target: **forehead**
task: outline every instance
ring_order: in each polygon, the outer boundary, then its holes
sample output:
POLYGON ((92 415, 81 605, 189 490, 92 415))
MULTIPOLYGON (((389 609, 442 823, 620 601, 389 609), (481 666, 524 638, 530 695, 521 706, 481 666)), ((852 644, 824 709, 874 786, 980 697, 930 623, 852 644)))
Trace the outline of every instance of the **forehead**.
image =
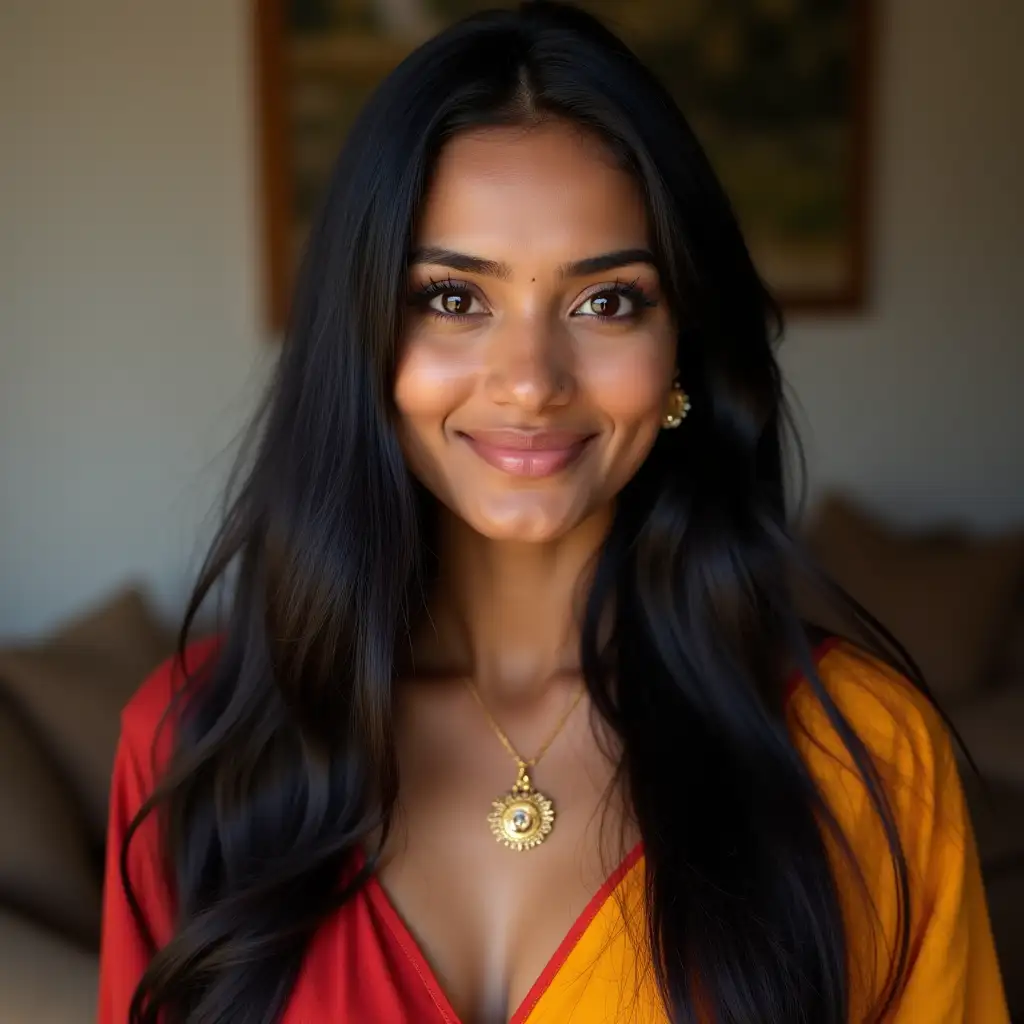
POLYGON ((638 185, 629 174, 616 165, 613 155, 596 136, 558 121, 527 129, 503 127, 465 133, 449 141, 440 153, 417 225, 416 245, 443 245, 480 256, 501 257, 515 264, 518 259, 561 262, 619 248, 648 245, 647 212, 638 185))

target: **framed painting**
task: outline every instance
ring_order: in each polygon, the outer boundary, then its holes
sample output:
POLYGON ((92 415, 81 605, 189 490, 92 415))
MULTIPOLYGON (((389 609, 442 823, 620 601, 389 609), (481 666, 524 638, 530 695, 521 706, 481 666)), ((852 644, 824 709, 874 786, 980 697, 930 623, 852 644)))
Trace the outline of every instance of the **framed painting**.
MULTIPOLYGON (((867 187, 870 108, 871 0, 576 0, 614 28, 657 73, 687 115, 732 200, 760 273, 788 310, 850 311, 865 302, 867 242, 867 187)), ((267 308, 272 328, 284 325, 293 276, 303 242, 349 124, 372 89, 412 48, 452 21, 481 8, 511 5, 493 0, 254 0, 267 308)))

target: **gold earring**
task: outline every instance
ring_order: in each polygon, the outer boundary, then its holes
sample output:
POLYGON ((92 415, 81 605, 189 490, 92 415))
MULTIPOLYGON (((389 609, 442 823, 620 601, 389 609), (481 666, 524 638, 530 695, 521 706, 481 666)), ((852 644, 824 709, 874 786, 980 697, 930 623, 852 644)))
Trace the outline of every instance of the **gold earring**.
POLYGON ((691 405, 689 397, 676 380, 670 393, 669 402, 669 410, 663 418, 662 429, 674 429, 679 427, 689 412, 691 405))

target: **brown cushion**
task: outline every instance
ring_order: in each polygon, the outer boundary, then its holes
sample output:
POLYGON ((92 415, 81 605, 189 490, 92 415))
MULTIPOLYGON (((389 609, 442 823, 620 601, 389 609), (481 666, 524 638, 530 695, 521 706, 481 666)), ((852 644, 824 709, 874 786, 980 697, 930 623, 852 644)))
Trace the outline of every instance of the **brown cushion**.
POLYGON ((987 878, 985 885, 993 935, 1000 964, 1011 1022, 1024 1021, 1024 951, 1024 866, 1019 869, 999 872, 996 876, 987 878))
POLYGON ((987 777, 984 767, 985 786, 966 768, 961 770, 980 855, 992 927, 1013 1021, 1024 1019, 1024 975, 1019 968, 1024 965, 1024 787, 1007 785, 987 777))
POLYGON ((104 837, 110 776, 119 728, 119 712, 148 673, 172 651, 172 638, 160 625, 138 589, 126 589, 94 611, 70 623, 44 643, 0 650, 0 690, 9 692, 82 806, 90 842, 99 847, 104 837))
MULTIPOLYGON (((955 709, 951 718, 983 776, 991 780, 1014 784, 1024 793, 1024 685, 983 692, 978 699, 967 702, 955 709)), ((1024 812, 1019 825, 1024 835, 1024 812)))
MULTIPOLYGON (((917 534, 889 528, 839 494, 826 498, 808 532, 808 544, 826 570, 904 644, 919 665, 939 701, 955 702, 981 687, 991 675, 1000 640, 1005 631, 1024 570, 1024 537, 1020 533, 992 538, 971 538, 949 528, 917 534)), ((823 625, 846 631, 830 610, 814 615, 823 625)))
POLYGON ((98 866, 94 861, 82 826, 81 813, 45 754, 40 750, 29 729, 7 702, 0 701, 0 892, 0 901, 83 941, 95 942, 98 936, 101 885, 98 866))
POLYGON ((9 1024, 84 1024, 96 1020, 98 977, 98 960, 95 953, 83 950, 16 913, 0 909, 0 1021, 9 1024))
POLYGON ((998 688, 1006 686, 1024 688, 1024 584, 1017 593, 1005 632, 1000 641, 993 671, 993 687, 998 688))
POLYGON ((993 874, 1020 857, 1020 868, 1024 871, 1024 787, 1007 783, 991 776, 983 766, 979 766, 980 775, 975 773, 969 766, 961 765, 959 770, 983 869, 987 873, 991 867, 993 874))

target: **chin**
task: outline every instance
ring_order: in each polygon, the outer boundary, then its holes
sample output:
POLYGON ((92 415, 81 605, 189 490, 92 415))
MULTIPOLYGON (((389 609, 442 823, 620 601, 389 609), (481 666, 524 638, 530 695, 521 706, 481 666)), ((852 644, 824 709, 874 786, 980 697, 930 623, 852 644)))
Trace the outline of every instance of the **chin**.
POLYGON ((542 543, 556 540, 568 533, 582 521, 584 516, 577 508, 569 508, 559 502, 560 507, 554 507, 548 502, 527 503, 522 501, 514 503, 476 503, 472 511, 464 510, 458 514, 476 531, 491 540, 530 543, 542 543))

